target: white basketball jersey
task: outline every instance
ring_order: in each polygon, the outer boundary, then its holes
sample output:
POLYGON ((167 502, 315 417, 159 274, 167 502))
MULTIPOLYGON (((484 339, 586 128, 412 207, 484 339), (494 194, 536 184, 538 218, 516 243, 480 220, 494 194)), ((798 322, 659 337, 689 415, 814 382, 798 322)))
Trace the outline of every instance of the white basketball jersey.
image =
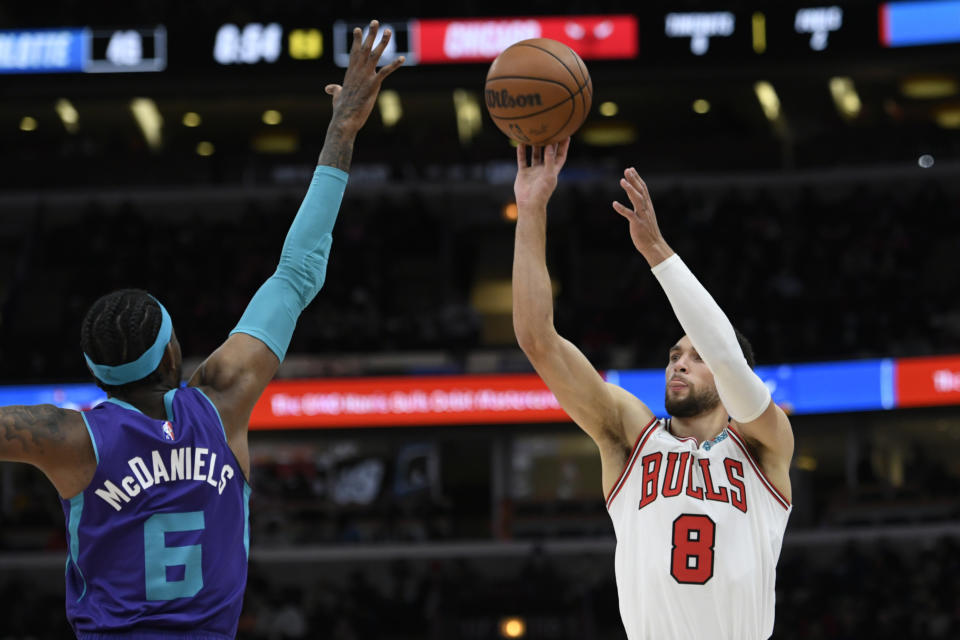
POLYGON ((729 425, 716 439, 698 445, 694 438, 678 438, 670 433, 668 420, 653 420, 642 432, 606 503, 617 537, 615 568, 621 615, 629 640, 766 640, 773 633, 775 602, 775 574, 783 536, 792 506, 765 477, 740 436, 729 425))

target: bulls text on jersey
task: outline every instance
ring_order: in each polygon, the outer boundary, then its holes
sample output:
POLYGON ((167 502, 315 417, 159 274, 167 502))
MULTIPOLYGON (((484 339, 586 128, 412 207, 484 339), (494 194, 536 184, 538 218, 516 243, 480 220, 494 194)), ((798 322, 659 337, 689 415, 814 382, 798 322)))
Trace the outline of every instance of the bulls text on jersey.
POLYGON ((744 469, 742 462, 728 457, 721 460, 713 460, 709 458, 695 458, 689 451, 679 452, 673 451, 666 454, 666 459, 662 452, 653 452, 642 457, 640 461, 641 483, 641 497, 638 508, 642 509, 659 498, 667 499, 684 494, 694 499, 728 503, 746 514, 748 508, 744 469), (712 465, 722 468, 722 474, 717 475, 723 480, 717 480, 711 472, 712 465), (702 483, 697 482, 697 475, 702 477, 702 483), (665 465, 664 474, 660 473, 662 465, 665 465), (701 474, 694 474, 698 467, 701 474))

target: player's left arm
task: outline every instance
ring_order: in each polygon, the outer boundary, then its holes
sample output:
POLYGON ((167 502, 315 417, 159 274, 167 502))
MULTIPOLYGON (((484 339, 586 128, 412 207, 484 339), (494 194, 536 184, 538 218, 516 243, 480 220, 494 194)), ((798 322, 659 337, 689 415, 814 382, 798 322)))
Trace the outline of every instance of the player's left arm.
POLYGON ((788 417, 772 400, 769 390, 747 363, 730 322, 717 303, 662 237, 647 187, 634 168, 625 171, 621 184, 633 206, 632 210, 616 201, 613 205, 615 210, 629 221, 631 237, 637 249, 644 255, 665 292, 678 320, 698 352, 713 373, 720 399, 738 429, 756 454, 763 470, 772 483, 789 499, 791 494, 789 476, 789 468, 794 449, 794 437, 788 417))
POLYGON ((333 113, 311 185, 286 237, 277 270, 258 290, 226 342, 205 360, 191 378, 189 384, 203 389, 220 412, 230 445, 246 472, 249 463, 246 442, 247 425, 254 406, 284 358, 300 313, 312 301, 324 282, 333 229, 346 185, 355 139, 371 112, 384 79, 404 62, 402 56, 377 71, 377 65, 390 39, 390 31, 386 30, 377 46, 373 47, 380 25, 374 20, 365 39, 360 28, 354 30, 350 60, 342 85, 330 84, 324 90, 333 97, 333 113))

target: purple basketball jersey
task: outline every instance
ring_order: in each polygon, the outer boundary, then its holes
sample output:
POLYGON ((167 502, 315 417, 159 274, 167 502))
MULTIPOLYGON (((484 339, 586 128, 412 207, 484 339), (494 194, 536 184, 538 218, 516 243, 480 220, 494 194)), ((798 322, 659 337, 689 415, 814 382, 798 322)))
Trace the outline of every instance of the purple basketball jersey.
POLYGON ((67 616, 80 640, 107 638, 234 638, 246 583, 249 542, 249 487, 228 444, 219 414, 210 400, 199 389, 187 387, 168 392, 164 398, 168 420, 151 419, 129 404, 112 398, 83 414, 97 455, 97 470, 91 483, 82 493, 63 503, 68 537, 66 580, 67 616))

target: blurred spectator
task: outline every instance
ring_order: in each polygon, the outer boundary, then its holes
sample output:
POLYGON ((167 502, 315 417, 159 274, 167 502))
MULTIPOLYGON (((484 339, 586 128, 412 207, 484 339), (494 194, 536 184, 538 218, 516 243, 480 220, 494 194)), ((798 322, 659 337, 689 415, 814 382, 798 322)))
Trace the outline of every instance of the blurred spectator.
MULTIPOLYGON (((505 616, 521 616, 526 622, 528 638, 560 640, 623 640, 610 557, 602 560, 611 570, 593 577, 570 570, 570 557, 549 557, 539 550, 519 561, 493 557, 482 560, 411 561, 390 568, 379 563, 361 563, 362 568, 332 580, 322 565, 294 574, 304 587, 278 582, 282 572, 267 580, 259 570, 251 573, 238 639, 255 640, 328 636, 340 640, 437 640, 451 638, 477 640, 498 637, 498 625, 505 616)), ((960 634, 960 588, 955 577, 960 569, 960 545, 952 538, 915 544, 850 542, 834 549, 785 547, 779 564, 776 623, 773 640, 801 640, 896 639, 935 640, 955 638, 960 634)), ((4 575, 0 588, 4 638, 45 640, 71 637, 64 618, 61 593, 21 576, 4 575)))
MULTIPOLYGON (((828 195, 809 185, 800 189, 732 188, 714 195, 685 189, 660 189, 651 185, 663 233, 754 345, 761 363, 960 352, 960 312, 948 277, 954 256, 946 239, 960 231, 957 207, 938 182, 911 186, 861 185, 828 195), (920 211, 925 224, 911 224, 920 211)), ((129 202, 112 211, 92 202, 75 222, 38 222, 26 238, 9 238, 11 246, 22 246, 15 273, 7 288, 0 331, 0 381, 87 379, 78 348, 78 326, 87 307, 102 293, 124 286, 142 286, 159 296, 173 313, 185 355, 203 357, 222 342, 263 280, 273 271, 295 203, 284 199, 250 204, 234 221, 196 215, 187 220, 145 215, 129 202)), ((432 200, 413 188, 393 197, 373 201, 346 196, 324 289, 302 317, 290 349, 291 354, 370 353, 433 350, 452 353, 464 369, 469 350, 513 345, 511 333, 485 333, 483 316, 467 300, 470 289, 509 273, 512 226, 502 224, 465 223, 446 215, 446 198, 432 200)), ((661 366, 666 347, 678 338, 680 328, 669 317, 666 300, 632 246, 619 217, 608 210, 613 190, 565 185, 552 206, 548 264, 560 287, 556 321, 561 332, 582 347, 598 368, 606 368, 617 351, 633 352, 632 366, 661 366)), ((466 202, 463 206, 498 211, 492 202, 466 202)))

